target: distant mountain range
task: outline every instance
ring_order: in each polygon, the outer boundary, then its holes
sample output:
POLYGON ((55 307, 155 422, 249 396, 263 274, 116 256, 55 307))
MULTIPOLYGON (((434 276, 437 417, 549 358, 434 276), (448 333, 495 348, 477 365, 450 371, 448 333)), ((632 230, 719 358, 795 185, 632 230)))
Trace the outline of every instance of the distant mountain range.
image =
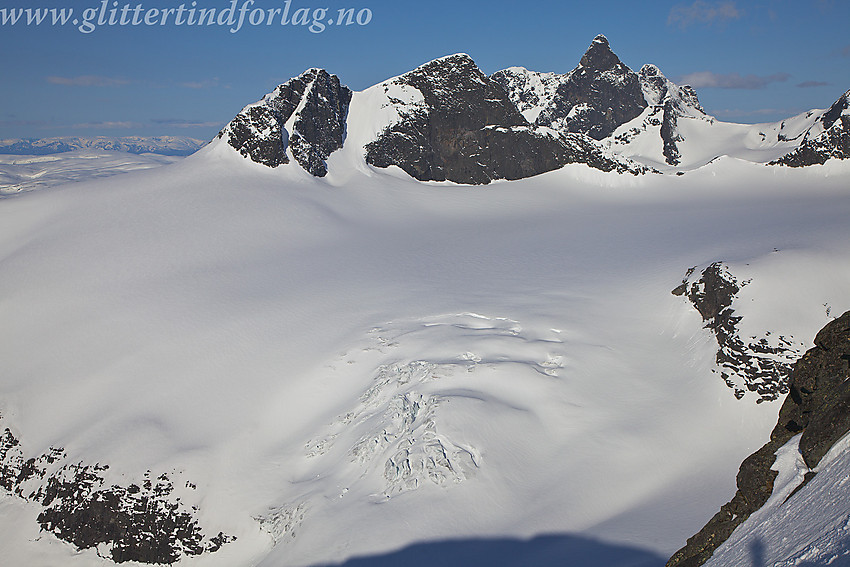
POLYGON ((68 152, 73 150, 90 149, 125 152, 135 154, 141 154, 148 153, 169 156, 181 156, 190 155, 206 143, 203 141, 187 137, 162 136, 152 137, 107 137, 100 136, 91 138, 79 137, 60 137, 36 139, 32 138, 20 139, 0 139, 0 154, 27 155, 43 155, 68 152))

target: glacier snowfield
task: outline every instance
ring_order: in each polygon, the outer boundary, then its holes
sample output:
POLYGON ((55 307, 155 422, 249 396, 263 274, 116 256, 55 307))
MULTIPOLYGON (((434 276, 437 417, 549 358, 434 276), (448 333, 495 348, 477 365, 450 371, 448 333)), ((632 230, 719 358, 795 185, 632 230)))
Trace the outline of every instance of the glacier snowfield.
MULTIPOLYGON (((169 475, 183 504, 194 512, 204 533, 236 536, 217 551, 179 560, 185 566, 432 565, 660 565, 733 494, 739 461, 765 443, 782 401, 759 403, 751 392, 738 401, 716 371, 714 338, 687 299, 670 294, 691 268, 721 261, 747 285, 736 304, 743 335, 788 335, 806 347, 823 324, 850 307, 850 163, 840 161, 799 169, 770 167, 725 157, 680 176, 606 174, 579 164, 524 180, 477 186, 415 182, 396 168, 332 167, 353 159, 343 151, 329 159, 330 175, 320 180, 293 166, 273 170, 250 162, 218 143, 186 159, 111 156, 89 171, 153 168, 90 180, 79 155, 41 162, 0 162, 16 194, 0 200, 0 355, 0 427, 11 429, 30 457, 61 446, 69 463, 109 464, 105 483, 142 483, 146 472, 169 475), (27 191, 21 167, 46 167, 45 178, 80 181, 27 191)), ((0 553, 10 565, 108 566, 107 548, 78 550, 38 527, 39 505, 4 492, 0 500, 0 553)), ((780 517, 769 520, 786 540, 762 539, 764 564, 800 565, 840 553, 841 537, 787 528, 780 517)), ((823 524, 846 530, 846 510, 835 495, 823 524)), ((719 550, 714 565, 740 565, 743 542, 735 551, 719 550)), ((826 464, 837 478, 846 473, 844 444, 826 464)))

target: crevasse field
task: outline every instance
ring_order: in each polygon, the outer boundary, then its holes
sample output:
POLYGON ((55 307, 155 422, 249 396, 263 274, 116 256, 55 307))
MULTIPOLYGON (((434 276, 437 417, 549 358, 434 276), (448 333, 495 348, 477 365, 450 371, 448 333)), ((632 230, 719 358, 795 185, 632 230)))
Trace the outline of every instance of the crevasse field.
MULTIPOLYGON (((610 175, 576 164, 534 178, 475 187, 415 181, 397 169, 375 170, 345 148, 331 156, 327 178, 315 179, 294 164, 274 169, 258 166, 218 142, 172 165, 0 199, 0 421, 33 456, 61 446, 71 462, 108 463, 107 482, 138 483, 146 471, 169 474, 184 505, 196 507, 204 533, 225 532, 238 538, 218 551, 179 561, 183 566, 434 565, 661 565, 734 494, 737 466, 768 439, 782 401, 757 404, 751 394, 738 401, 714 369, 717 343, 688 299, 670 294, 690 268, 722 260, 740 280, 751 280, 735 302, 742 335, 789 335, 806 348, 823 324, 850 308, 850 162, 797 169, 770 167, 725 156, 683 175, 610 175)), ((39 528, 37 506, 4 492, 0 494, 0 556, 7 565, 88 567, 112 564, 93 549, 80 551, 39 528)), ((783 561, 821 536, 788 530, 782 547, 765 538, 764 560, 783 561)), ((841 497, 817 512, 846 518, 841 497)))

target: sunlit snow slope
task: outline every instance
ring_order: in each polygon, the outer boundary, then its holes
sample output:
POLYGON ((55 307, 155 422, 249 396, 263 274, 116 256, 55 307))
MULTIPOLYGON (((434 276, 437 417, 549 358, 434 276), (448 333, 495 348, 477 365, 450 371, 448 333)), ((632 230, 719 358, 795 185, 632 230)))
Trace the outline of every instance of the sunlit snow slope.
MULTIPOLYGON (((743 457, 762 445, 776 419, 778 404, 737 398, 713 370, 717 344, 688 300, 671 294, 688 268, 720 260, 750 282, 737 310, 748 333, 776 332, 808 341, 830 316, 848 309, 850 281, 850 167, 843 161, 803 169, 769 168, 726 158, 683 176, 618 176, 575 165, 530 179, 474 187, 414 181, 395 168, 373 170, 349 145, 330 157, 328 176, 315 179, 298 167, 265 168, 218 143, 170 167, 28 193, 0 201, 0 428, 10 428, 27 459, 62 447, 65 460, 47 465, 46 475, 64 463, 107 464, 104 485, 139 485, 164 473, 205 534, 236 536, 218 550, 180 558, 178 565, 235 567, 333 564, 397 552, 415 543, 437 563, 464 541, 529 542, 522 554, 501 556, 501 564, 659 565, 734 492, 734 472, 743 457)), ((40 504, 5 491, 0 493, 0 554, 10 565, 107 566, 109 544, 81 551, 39 527, 40 504)))

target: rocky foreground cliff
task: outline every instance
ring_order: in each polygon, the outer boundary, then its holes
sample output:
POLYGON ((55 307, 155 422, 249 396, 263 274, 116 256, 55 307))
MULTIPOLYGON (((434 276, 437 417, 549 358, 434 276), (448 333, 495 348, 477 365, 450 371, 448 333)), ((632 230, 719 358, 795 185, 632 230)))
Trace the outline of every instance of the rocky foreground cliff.
POLYGON ((825 326, 817 335, 814 341, 815 347, 806 352, 793 368, 790 379, 788 395, 780 410, 778 421, 767 444, 744 460, 737 475, 737 491, 731 501, 721 507, 720 511, 668 561, 667 567, 696 567, 707 562, 718 547, 729 538, 732 532, 767 502, 773 493, 778 471, 773 469, 777 452, 796 435, 801 435, 797 449, 809 471, 789 498, 804 490, 806 484, 817 474, 814 470, 832 446, 850 430, 850 315, 850 310, 825 326))

